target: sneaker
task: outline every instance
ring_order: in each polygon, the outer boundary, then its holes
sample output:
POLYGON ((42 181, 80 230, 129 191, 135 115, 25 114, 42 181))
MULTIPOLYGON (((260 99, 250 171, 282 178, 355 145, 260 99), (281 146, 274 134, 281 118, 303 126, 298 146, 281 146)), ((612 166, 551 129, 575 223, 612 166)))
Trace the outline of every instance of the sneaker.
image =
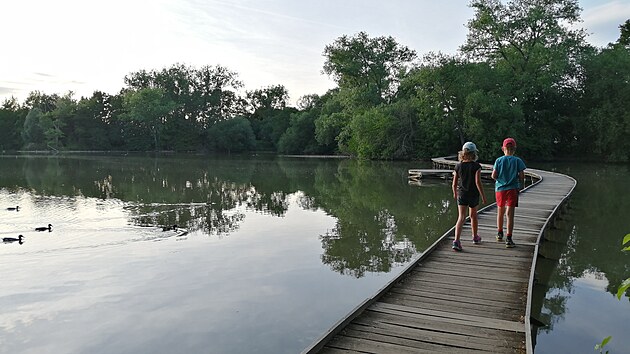
POLYGON ((503 241, 503 237, 504 235, 502 230, 500 231, 498 231, 496 238, 498 242, 502 242, 503 241))
POLYGON ((474 236, 472 240, 473 244, 477 245, 481 243, 481 239, 482 240, 480 236, 476 235, 477 236, 474 236))
POLYGON ((505 243, 506 247, 507 248, 511 248, 515 247, 515 243, 513 242, 512 237, 510 237, 508 236, 505 243))
POLYGON ((458 251, 462 251, 462 249, 461 242, 459 241, 453 241, 453 242, 452 246, 453 250, 458 251))

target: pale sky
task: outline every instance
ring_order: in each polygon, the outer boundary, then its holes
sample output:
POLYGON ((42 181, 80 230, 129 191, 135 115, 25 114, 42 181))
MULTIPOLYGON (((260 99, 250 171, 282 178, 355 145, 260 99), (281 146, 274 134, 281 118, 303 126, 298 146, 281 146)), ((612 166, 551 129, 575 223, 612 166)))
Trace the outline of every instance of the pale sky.
MULTIPOLYGON (((306 94, 323 94, 336 84, 322 72, 324 47, 343 35, 353 35, 363 30, 371 36, 392 36, 401 44, 415 50, 421 56, 432 51, 454 54, 465 41, 467 30, 465 25, 473 14, 466 0, 169 0, 113 0, 103 1, 81 0, 5 0, 0 3, 0 103, 13 95, 22 103, 30 91, 64 94, 70 90, 75 92, 75 98, 90 96, 96 90, 114 94, 124 87, 123 77, 133 71, 159 69, 178 63, 200 67, 204 65, 220 65, 238 73, 247 90, 282 84, 288 89, 292 102, 306 94)), ((619 38, 618 26, 630 18, 630 0, 581 0, 583 25, 589 34, 588 41, 597 46, 603 46, 619 38)))

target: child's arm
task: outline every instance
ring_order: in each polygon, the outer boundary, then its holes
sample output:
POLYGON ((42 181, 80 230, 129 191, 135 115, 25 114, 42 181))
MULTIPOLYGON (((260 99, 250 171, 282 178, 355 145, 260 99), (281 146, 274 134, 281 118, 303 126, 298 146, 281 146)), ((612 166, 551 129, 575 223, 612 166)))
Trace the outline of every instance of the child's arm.
POLYGON ((480 169, 476 171, 475 178, 475 182, 478 190, 482 198, 483 204, 486 204, 486 197, 483 189, 483 185, 481 181, 481 169, 480 169))
POLYGON ((519 174, 519 179, 520 189, 522 189, 526 186, 524 186, 524 182, 525 176, 524 171, 520 171, 519 174))
POLYGON ((496 169, 493 169, 492 171, 491 178, 495 180, 497 179, 498 174, 496 169))
POLYGON ((453 197, 456 201, 457 199, 457 189, 458 179, 458 175, 456 171, 454 171, 453 174, 453 180, 452 187, 453 197))

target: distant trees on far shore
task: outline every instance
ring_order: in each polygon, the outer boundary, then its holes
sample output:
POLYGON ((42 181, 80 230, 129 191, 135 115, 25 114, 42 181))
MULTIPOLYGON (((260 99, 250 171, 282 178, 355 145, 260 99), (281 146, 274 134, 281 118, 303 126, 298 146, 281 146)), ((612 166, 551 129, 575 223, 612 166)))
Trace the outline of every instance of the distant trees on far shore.
POLYGON ((158 70, 132 72, 125 77, 125 86, 114 96, 96 90, 91 97, 75 98, 72 93, 61 95, 33 91, 23 103, 8 98, 0 107, 0 150, 90 150, 238 152, 263 151, 292 154, 346 154, 367 159, 418 159, 454 153, 467 140, 475 141, 487 161, 500 154, 499 143, 507 135, 519 140, 519 154, 531 159, 585 158, 613 161, 630 161, 630 109, 630 20, 620 25, 620 39, 601 49, 586 44, 584 31, 575 26, 581 19, 577 0, 530 1, 514 0, 505 3, 494 0, 471 0, 470 5, 476 13, 468 23, 469 35, 456 56, 428 53, 419 60, 417 53, 389 36, 371 37, 363 32, 341 36, 324 48, 325 63, 322 70, 336 81, 337 87, 322 95, 308 95, 299 99, 296 107, 289 106, 289 93, 283 85, 270 86, 242 93, 243 85, 237 73, 221 66, 194 67, 178 64, 158 70))

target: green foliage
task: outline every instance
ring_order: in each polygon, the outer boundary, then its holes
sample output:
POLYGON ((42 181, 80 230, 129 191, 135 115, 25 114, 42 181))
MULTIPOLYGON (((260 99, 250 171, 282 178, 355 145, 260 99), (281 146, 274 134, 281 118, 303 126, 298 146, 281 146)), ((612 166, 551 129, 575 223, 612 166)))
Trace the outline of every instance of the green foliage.
POLYGON ((582 107, 583 117, 577 124, 580 133, 577 137, 590 152, 604 157, 610 161, 630 161, 630 141, 626 138, 630 132, 630 112, 626 107, 630 99, 630 48, 618 45, 613 45, 589 56, 584 61, 584 88, 580 103, 582 107))
MULTIPOLYGON (((160 137, 164 130, 167 115, 177 107, 175 102, 165 98, 165 94, 163 89, 155 88, 143 88, 135 91, 128 91, 124 94, 123 105, 124 110, 123 119, 129 120, 130 126, 140 127, 144 131, 150 132, 153 139, 153 146, 156 151, 160 148, 159 141, 160 137)), ((144 146, 149 147, 148 141, 139 135, 131 135, 139 144, 144 141, 144 146)))
POLYGON ((286 108, 289 97, 287 89, 281 85, 276 85, 265 88, 247 92, 247 102, 252 112, 255 112, 259 110, 272 109, 280 110, 286 108))
POLYGON ((365 104, 376 105, 391 98, 395 93, 400 78, 407 67, 416 56, 416 52, 404 46, 399 45, 393 37, 382 37, 370 38, 365 32, 361 32, 352 37, 344 35, 335 40, 335 42, 325 47, 324 52, 326 59, 324 66, 324 72, 332 77, 338 83, 340 88, 352 91, 356 101, 365 104))
POLYGON ((214 124, 208 131, 209 147, 214 150, 222 152, 226 152, 230 153, 235 152, 242 152, 252 150, 255 146, 255 137, 249 121, 243 117, 237 117, 232 119, 221 121, 214 124))
MULTIPOLYGON (((630 278, 627 278, 620 284, 617 290, 616 296, 620 301, 621 298, 627 291, 630 287, 630 278)), ((626 234, 622 241, 622 251, 627 252, 625 251, 630 251, 630 234, 626 234)), ((600 353, 602 353, 605 346, 613 337, 609 336, 605 338, 601 342, 595 346, 595 350, 599 350, 600 353)), ((605 352, 608 353, 608 351, 605 352)))
POLYGON ((18 150, 22 145, 22 140, 19 133, 22 131, 24 125, 24 121, 28 111, 25 107, 19 105, 19 104, 15 98, 11 98, 4 101, 4 102, 0 108, 0 150, 18 150))
POLYGON ((468 24, 469 32, 466 43, 461 48, 462 52, 475 60, 485 61, 500 72, 505 72, 503 85, 508 87, 510 96, 514 103, 520 106, 523 113, 523 129, 517 138, 524 142, 533 155, 539 158, 551 158, 557 153, 558 147, 566 145, 571 139, 571 129, 567 129, 567 119, 575 114, 571 109, 575 105, 564 101, 571 100, 579 88, 581 69, 579 63, 586 49, 585 32, 572 26, 580 21, 580 10, 577 0, 512 0, 505 3, 498 0, 473 0, 470 5, 475 11, 475 16, 468 24))
POLYGON ((64 130, 64 134, 66 138, 66 148, 76 150, 109 150, 113 147, 110 141, 110 133, 106 118, 110 107, 110 95, 97 91, 89 98, 82 98, 77 104, 75 114, 67 119, 64 130))
POLYGON ((320 146, 315 139, 315 128, 314 121, 317 116, 317 110, 310 110, 308 111, 300 112, 291 114, 290 125, 281 137, 278 143, 278 152, 289 154, 311 154, 326 153, 324 147, 320 146))
POLYGON ((619 26, 620 32, 620 36, 617 42, 617 44, 622 45, 627 47, 630 46, 630 19, 623 22, 625 23, 619 26))
POLYGON ((295 108, 287 108, 288 92, 283 85, 278 85, 248 92, 246 100, 250 111, 249 118, 257 140, 258 149, 265 150, 277 150, 280 139, 289 127, 291 114, 298 111, 295 108))
MULTIPOLYGON (((623 295, 624 294, 625 294, 630 287, 630 278, 627 278, 622 282, 617 291, 616 295, 619 300, 620 300, 623 295)), ((630 251, 630 234, 626 234, 622 242, 622 251, 627 252, 625 251, 630 251)))
POLYGON ((28 113, 25 119, 22 132, 22 137, 25 149, 37 149, 43 147, 44 132, 40 124, 40 120, 43 115, 42 111, 38 108, 32 108, 28 113))
MULTIPOLYGON (((609 336, 605 338, 604 338, 601 343, 597 344, 594 349, 599 352, 604 354, 603 349, 612 338, 613 337, 609 336)), ((605 353, 608 353, 608 351, 605 351, 605 353)))

